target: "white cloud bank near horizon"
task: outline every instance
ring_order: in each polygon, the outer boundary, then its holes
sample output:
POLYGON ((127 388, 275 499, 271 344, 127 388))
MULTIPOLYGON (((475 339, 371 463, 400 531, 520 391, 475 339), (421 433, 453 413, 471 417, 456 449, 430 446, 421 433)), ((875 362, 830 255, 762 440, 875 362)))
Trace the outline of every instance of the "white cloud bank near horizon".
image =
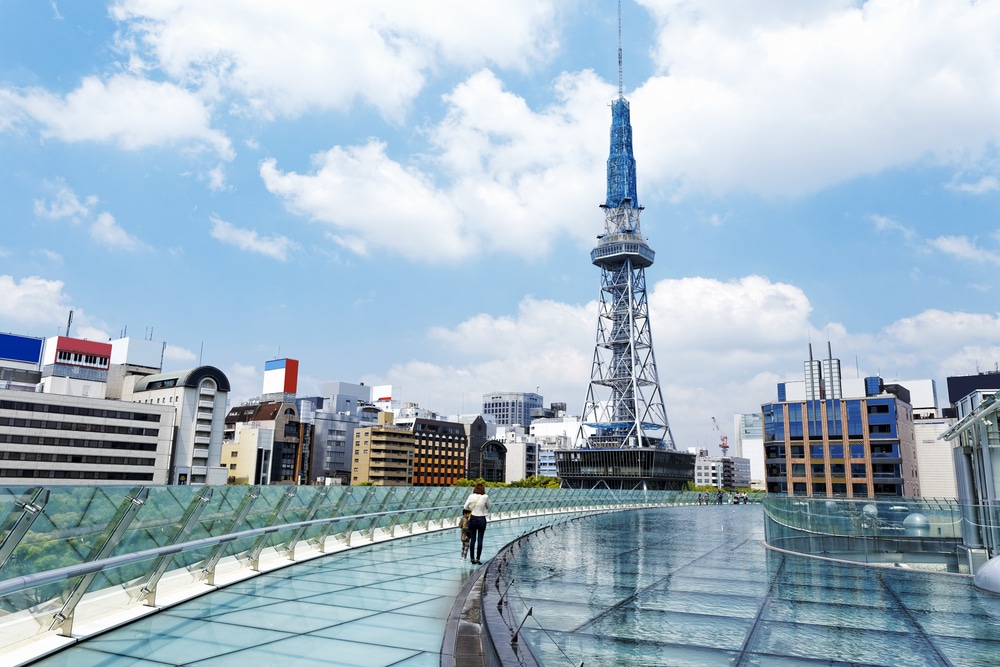
MULTIPOLYGON (((649 288, 650 320, 659 375, 668 414, 679 447, 715 445, 710 417, 718 417, 725 429, 731 414, 757 411, 762 403, 776 399, 777 382, 801 380, 810 339, 817 354, 825 354, 826 342, 830 340, 835 357, 842 359, 844 377, 880 375, 887 380, 931 378, 939 383, 939 401, 946 402, 943 383, 947 375, 967 375, 1000 359, 1000 313, 968 313, 931 310, 896 321, 876 332, 850 332, 837 322, 813 322, 810 299, 797 287, 754 275, 726 282, 698 277, 659 281, 649 288)), ((478 410, 483 394, 495 391, 530 391, 537 385, 546 402, 566 402, 574 415, 580 412, 590 377, 597 318, 597 302, 580 306, 525 298, 515 316, 499 317, 481 313, 450 329, 434 329, 427 334, 457 361, 445 364, 416 359, 365 377, 368 382, 403 386, 404 398, 443 413, 478 410), (419 387, 416 396, 404 390, 419 387)))
MULTIPOLYGON (((718 417, 725 428, 729 414, 756 411, 761 403, 776 399, 776 382, 800 379, 809 339, 822 355, 828 336, 848 378, 855 368, 863 376, 879 374, 887 380, 929 377, 942 384, 947 375, 962 375, 993 367, 1000 358, 1000 313, 963 313, 932 309, 896 321, 876 332, 850 332, 836 322, 812 322, 810 301, 801 289, 756 275, 726 282, 700 277, 660 280, 649 288, 650 318, 659 375, 668 414, 679 447, 713 445, 710 417, 718 417)), ((567 402, 572 413, 579 414, 590 377, 596 326, 597 302, 577 305, 525 297, 512 316, 478 314, 451 328, 432 328, 425 334, 439 346, 440 353, 364 373, 366 384, 389 383, 403 388, 403 399, 445 414, 479 411, 483 394, 498 390, 530 391, 537 385, 546 402, 567 402)), ((71 307, 81 325, 74 334, 107 341, 106 327, 92 322, 65 292, 63 282, 35 277, 18 280, 0 274, 0 328, 36 336, 63 323, 71 307)), ((238 402, 259 394, 259 368, 237 363, 223 372, 234 374, 232 401, 238 402)), ((173 368, 196 363, 196 354, 169 344, 165 358, 173 368)), ((313 383, 317 392, 325 381, 355 379, 328 377, 313 383)), ((317 360, 302 358, 303 368, 315 367, 317 360)), ((939 399, 944 402, 943 386, 939 386, 939 399)))

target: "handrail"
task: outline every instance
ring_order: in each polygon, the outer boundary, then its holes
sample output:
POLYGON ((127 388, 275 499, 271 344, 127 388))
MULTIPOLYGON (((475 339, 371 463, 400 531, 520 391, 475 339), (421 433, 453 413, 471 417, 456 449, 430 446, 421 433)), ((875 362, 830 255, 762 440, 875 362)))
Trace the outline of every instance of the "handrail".
MULTIPOLYGON (((330 517, 247 530, 119 555, 31 574, 0 581, 0 597, 26 589, 71 578, 100 572, 107 569, 140 562, 163 555, 170 555, 278 532, 337 522, 404 514, 413 514, 432 511, 451 510, 460 510, 461 504, 396 510, 330 517)), ((495 506, 514 505, 513 501, 495 503, 495 506)), ((556 501, 541 501, 552 505, 556 501)))

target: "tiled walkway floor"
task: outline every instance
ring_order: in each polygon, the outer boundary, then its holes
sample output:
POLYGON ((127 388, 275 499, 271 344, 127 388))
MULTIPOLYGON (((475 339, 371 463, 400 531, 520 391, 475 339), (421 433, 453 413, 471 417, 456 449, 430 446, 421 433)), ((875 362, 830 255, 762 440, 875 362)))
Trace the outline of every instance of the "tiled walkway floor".
MULTIPOLYGON (((34 664, 46 667, 84 667, 189 665, 196 666, 316 665, 438 667, 447 617, 459 591, 476 567, 460 559, 460 543, 457 528, 345 551, 263 575, 216 591, 94 638, 34 664)), ((557 516, 491 522, 487 528, 483 560, 490 558, 505 544, 527 532, 560 520, 557 516)))

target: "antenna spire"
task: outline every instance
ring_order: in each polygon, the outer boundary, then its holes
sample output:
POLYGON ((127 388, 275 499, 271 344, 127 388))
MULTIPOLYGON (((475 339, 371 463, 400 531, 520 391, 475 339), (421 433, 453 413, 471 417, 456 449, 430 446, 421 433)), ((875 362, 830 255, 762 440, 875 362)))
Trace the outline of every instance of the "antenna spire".
POLYGON ((622 22, 621 17, 621 0, 618 0, 618 90, 619 98, 623 98, 623 86, 622 63, 622 48, 621 25, 622 22))

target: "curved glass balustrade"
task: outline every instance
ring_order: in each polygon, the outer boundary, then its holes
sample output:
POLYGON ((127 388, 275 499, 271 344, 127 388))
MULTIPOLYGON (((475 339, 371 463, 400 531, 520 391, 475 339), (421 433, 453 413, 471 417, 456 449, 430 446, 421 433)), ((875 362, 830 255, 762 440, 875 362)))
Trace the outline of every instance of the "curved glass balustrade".
POLYGON ((915 499, 859 500, 770 496, 764 501, 765 517, 765 539, 768 545, 797 553, 878 564, 903 565, 914 568, 971 574, 989 557, 982 545, 982 532, 996 524, 1000 508, 987 506, 965 506, 948 499, 915 499))
MULTIPOLYGON (((222 487, 163 486, 157 487, 0 487, 0 653, 32 641, 69 642, 67 638, 92 633, 227 584, 295 562, 355 546, 406 535, 454 527, 469 489, 458 487, 350 487, 240 486, 222 487)), ((492 488, 493 520, 515 517, 696 502, 696 493, 668 492, 492 488)))
POLYGON ((709 667, 723 665, 791 667, 829 667, 833 665, 865 665, 869 667, 997 665, 1000 652, 1000 597, 976 590, 970 578, 899 567, 886 568, 810 558, 762 547, 764 517, 760 505, 661 508, 603 514, 569 522, 519 538, 490 562, 483 588, 482 615, 503 665, 574 667, 582 665, 709 667))

